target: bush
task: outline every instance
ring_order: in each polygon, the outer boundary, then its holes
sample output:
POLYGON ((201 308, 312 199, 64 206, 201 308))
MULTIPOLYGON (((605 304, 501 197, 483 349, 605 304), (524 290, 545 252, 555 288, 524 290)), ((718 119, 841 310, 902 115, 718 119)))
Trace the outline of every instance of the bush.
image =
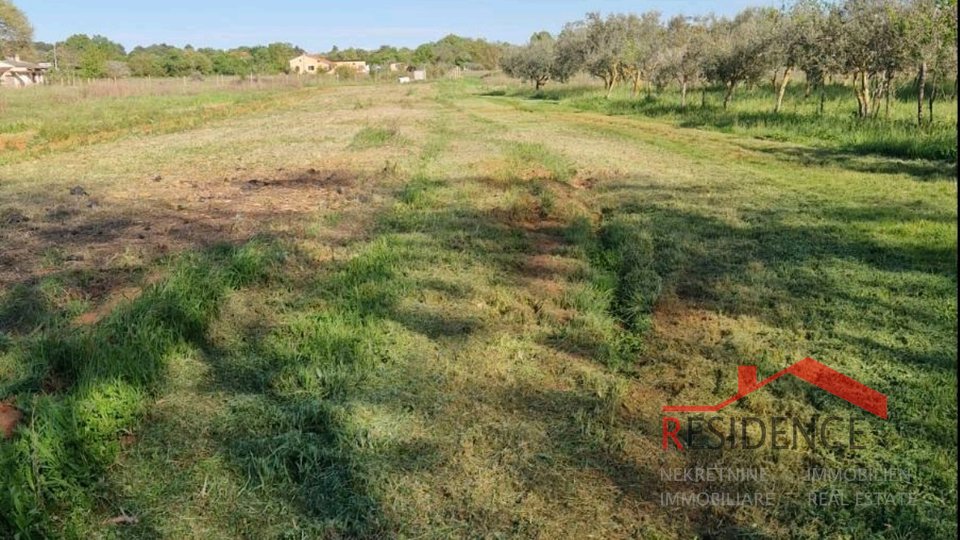
POLYGON ((338 80, 343 81, 351 81, 356 79, 358 74, 356 69, 349 66, 342 65, 336 68, 334 72, 338 80))

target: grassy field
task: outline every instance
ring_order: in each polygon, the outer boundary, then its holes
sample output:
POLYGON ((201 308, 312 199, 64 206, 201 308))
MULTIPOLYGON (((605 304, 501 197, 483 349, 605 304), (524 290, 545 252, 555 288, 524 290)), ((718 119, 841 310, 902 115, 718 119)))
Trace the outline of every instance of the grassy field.
POLYGON ((255 79, 219 78, 203 81, 172 79, 147 80, 139 79, 90 81, 73 85, 54 85, 32 89, 31 92, 0 91, 0 165, 35 157, 45 152, 63 150, 114 139, 131 134, 153 134, 177 131, 199 127, 210 121, 269 109, 281 102, 299 99, 297 90, 329 86, 325 79, 285 77, 255 79))
MULTIPOLYGON (((601 87, 587 79, 579 79, 571 85, 554 85, 536 92, 531 88, 518 88, 509 81, 492 79, 489 94, 531 98, 559 103, 569 108, 618 115, 635 115, 661 119, 682 127, 702 128, 778 141, 799 143, 822 150, 822 157, 830 158, 832 154, 872 155, 937 162, 944 171, 956 171, 957 151, 957 102, 955 98, 944 101, 954 90, 950 87, 939 89, 940 100, 935 102, 933 124, 917 129, 916 90, 908 84, 903 85, 888 105, 881 102, 877 118, 864 121, 856 118, 856 102, 850 87, 834 84, 824 89, 822 114, 820 93, 816 90, 807 95, 802 84, 789 86, 781 113, 773 113, 774 98, 770 86, 738 89, 727 109, 722 108, 723 88, 694 89, 687 94, 687 107, 682 107, 679 89, 657 92, 652 87, 641 90, 638 97, 632 96, 629 88, 619 87, 608 97, 601 87)), ((923 114, 928 114, 926 102, 923 114)))
POLYGON ((952 538, 957 529, 957 186, 950 163, 852 152, 841 143, 804 134, 775 141, 751 131, 692 129, 671 118, 605 114, 562 101, 531 99, 494 81, 470 79, 429 84, 186 92, 50 100, 42 116, 30 116, 28 93, 4 93, 3 137, 30 132, 23 147, 0 150, 0 399, 24 412, 13 439, 0 442, 0 533, 24 537, 557 538, 823 537, 952 538), (854 416, 869 426, 862 450, 661 452, 661 405, 716 402, 735 392, 737 365, 755 362, 764 376, 811 356, 890 396, 890 422, 880 421, 796 380, 784 380, 723 414, 854 416), (775 506, 664 507, 660 494, 703 487, 664 481, 663 468, 761 466, 776 473, 766 484, 723 484, 725 490, 777 492, 775 506), (911 470, 908 484, 804 482, 800 473, 809 466, 911 470), (917 503, 822 507, 809 504, 811 492, 911 491, 917 503), (73 121, 74 143, 62 146, 44 132, 73 121))

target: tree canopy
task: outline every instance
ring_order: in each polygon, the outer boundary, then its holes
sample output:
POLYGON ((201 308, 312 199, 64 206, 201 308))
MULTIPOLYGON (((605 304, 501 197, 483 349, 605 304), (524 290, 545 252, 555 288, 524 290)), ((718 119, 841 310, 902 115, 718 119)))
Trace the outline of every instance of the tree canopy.
POLYGON ((33 37, 33 29, 25 15, 10 0, 0 0, 0 53, 5 57, 24 52, 30 48, 33 37))
MULTIPOLYGON (((796 70, 804 73, 808 89, 823 87, 830 76, 847 81, 857 101, 857 116, 868 117, 879 114, 881 100, 889 101, 895 78, 914 75, 918 92, 918 124, 924 124, 923 99, 928 80, 938 83, 957 76, 957 0, 793 0, 781 8, 749 7, 730 17, 674 17, 664 24, 658 12, 635 14, 609 14, 589 13, 581 20, 568 23, 551 46, 553 58, 545 56, 546 47, 533 43, 511 51, 501 62, 506 73, 534 82, 538 88, 550 78, 542 74, 552 72, 552 79, 563 80, 579 70, 602 80, 609 94, 618 83, 632 83, 634 96, 642 85, 661 87, 674 81, 682 88, 682 106, 686 107, 686 91, 693 84, 708 84, 724 89, 724 108, 728 105, 738 87, 772 80, 775 99, 774 112, 780 112, 786 88, 796 70)), ((927 99, 930 111, 939 84, 933 84, 927 99)))
MULTIPOLYGON (((138 46, 127 53, 122 46, 103 36, 91 36, 77 34, 55 44, 41 43, 32 44, 36 57, 54 63, 62 73, 88 78, 96 78, 117 76, 117 61, 126 65, 119 72, 142 77, 155 77, 217 74, 226 75, 273 74, 288 72, 289 60, 307 51, 291 43, 272 43, 267 45, 245 46, 228 49, 181 47, 165 44, 138 46)), ((322 54, 333 61, 364 61, 382 67, 392 63, 402 63, 418 66, 434 66, 443 69, 455 67, 478 69, 497 69, 506 45, 451 34, 435 42, 424 44, 414 49, 384 45, 374 50, 335 47, 322 54)))

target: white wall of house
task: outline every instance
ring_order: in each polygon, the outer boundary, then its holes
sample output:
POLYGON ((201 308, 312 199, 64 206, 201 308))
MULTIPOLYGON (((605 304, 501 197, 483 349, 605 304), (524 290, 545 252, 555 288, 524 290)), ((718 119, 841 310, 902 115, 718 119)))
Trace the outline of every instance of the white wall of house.
POLYGON ((44 83, 44 76, 46 69, 40 65, 22 62, 17 57, 13 59, 0 60, 0 86, 9 87, 24 87, 44 83))

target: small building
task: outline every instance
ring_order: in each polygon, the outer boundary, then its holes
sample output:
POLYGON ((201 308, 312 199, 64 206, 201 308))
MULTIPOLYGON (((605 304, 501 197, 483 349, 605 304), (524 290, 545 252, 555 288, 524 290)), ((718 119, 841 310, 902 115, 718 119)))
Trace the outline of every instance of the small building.
POLYGON ((336 63, 331 61, 320 55, 303 54, 289 61, 290 72, 297 74, 313 74, 330 72, 335 69, 336 63))
POLYGON ((290 72, 297 74, 310 74, 329 73, 334 71, 341 66, 345 66, 354 70, 359 74, 369 75, 370 68, 365 61, 332 61, 321 55, 315 54, 303 54, 289 61, 290 72))
POLYGON ((13 56, 15 57, 0 61, 0 86, 9 87, 24 87, 45 83, 45 75, 49 68, 49 64, 39 64, 21 61, 19 56, 13 56))
POLYGON ((413 80, 416 81, 426 81, 427 77, 427 75, 426 70, 417 70, 413 71, 413 80))
POLYGON ((370 73, 370 68, 366 62, 362 61, 339 61, 334 63, 336 68, 344 67, 348 67, 354 69, 358 74, 362 74, 367 75, 370 73))
POLYGON ((388 70, 391 72, 405 72, 407 69, 407 64, 399 62, 395 62, 388 65, 388 70))

